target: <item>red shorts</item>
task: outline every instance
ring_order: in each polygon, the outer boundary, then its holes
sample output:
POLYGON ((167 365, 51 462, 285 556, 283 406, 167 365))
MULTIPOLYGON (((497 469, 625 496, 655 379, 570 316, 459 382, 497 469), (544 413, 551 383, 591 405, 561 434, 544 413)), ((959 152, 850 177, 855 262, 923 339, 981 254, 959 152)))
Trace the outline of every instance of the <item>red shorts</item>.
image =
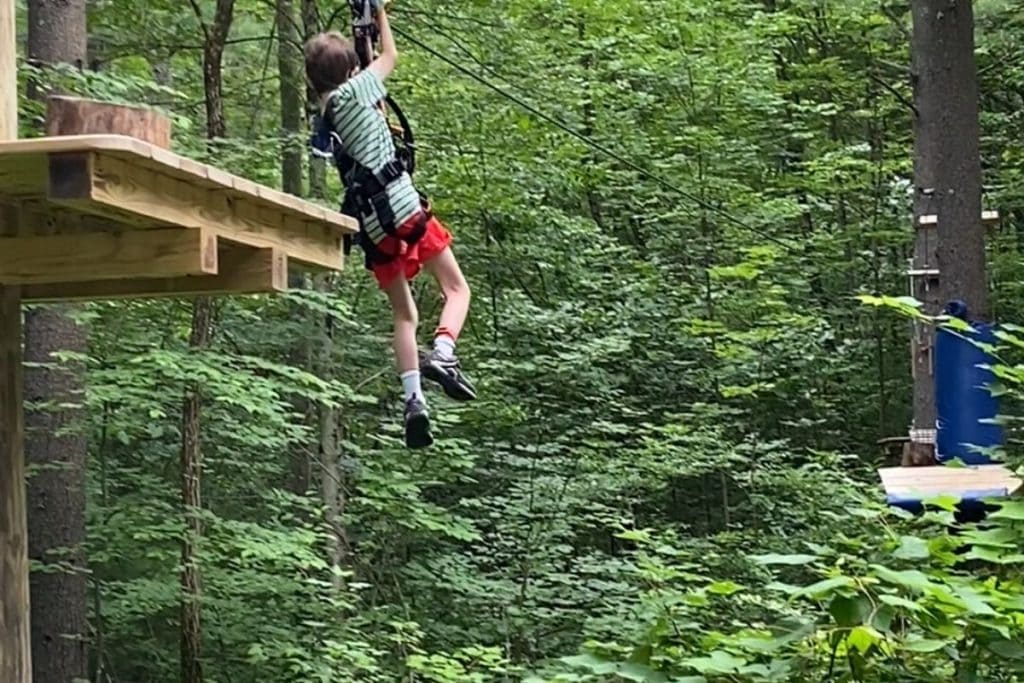
MULTIPOLYGON (((386 254, 396 254, 395 258, 384 264, 372 264, 371 269, 381 289, 385 289, 402 273, 407 281, 414 279, 424 264, 442 253, 452 243, 452 235, 444 225, 435 217, 431 216, 428 220, 424 234, 419 241, 411 245, 394 236, 387 236, 376 248, 386 254)), ((404 234, 415 226, 423 217, 418 214, 397 228, 398 234, 404 234)))

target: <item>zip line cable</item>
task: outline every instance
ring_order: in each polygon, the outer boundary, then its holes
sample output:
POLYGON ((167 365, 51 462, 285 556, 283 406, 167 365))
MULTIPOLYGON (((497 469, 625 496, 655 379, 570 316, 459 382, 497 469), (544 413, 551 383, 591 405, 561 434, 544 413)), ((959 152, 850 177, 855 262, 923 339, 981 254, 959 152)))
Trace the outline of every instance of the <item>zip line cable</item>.
POLYGON ((657 175, 589 137, 577 131, 555 117, 542 111, 523 99, 507 91, 425 43, 413 37, 405 30, 392 26, 392 31, 468 77, 513 102, 522 108, 556 127, 592 148, 619 162, 659 185, 693 202, 699 206, 722 217, 729 222, 780 246, 788 251, 794 251, 796 246, 757 228, 657 175))

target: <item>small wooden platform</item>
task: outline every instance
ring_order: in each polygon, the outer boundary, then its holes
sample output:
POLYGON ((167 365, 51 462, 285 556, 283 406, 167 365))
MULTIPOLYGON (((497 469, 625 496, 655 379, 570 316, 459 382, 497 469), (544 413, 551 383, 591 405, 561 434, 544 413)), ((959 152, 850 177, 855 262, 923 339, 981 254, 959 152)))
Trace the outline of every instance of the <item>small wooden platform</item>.
POLYGON ((975 500, 991 497, 1004 497, 1016 494, 1020 491, 1024 482, 1003 465, 984 465, 964 467, 940 466, 922 467, 896 467, 879 469, 879 474, 889 502, 894 504, 920 501, 927 498, 948 495, 964 500, 975 500))
POLYGON ((288 264, 309 269, 340 269, 343 263, 342 237, 358 229, 354 219, 130 137, 115 135, 83 135, 0 142, 0 285, 21 285, 25 301, 281 291, 286 288, 288 264))

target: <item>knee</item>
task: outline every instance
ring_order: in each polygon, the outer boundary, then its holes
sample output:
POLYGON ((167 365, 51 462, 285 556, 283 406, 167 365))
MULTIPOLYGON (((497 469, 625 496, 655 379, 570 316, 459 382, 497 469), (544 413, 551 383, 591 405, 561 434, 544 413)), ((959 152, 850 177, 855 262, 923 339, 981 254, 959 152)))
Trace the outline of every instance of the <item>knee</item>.
POLYGON ((414 327, 418 326, 418 312, 414 306, 399 306, 394 309, 393 314, 395 325, 397 326, 401 325, 414 327))
POLYGON ((443 287, 443 293, 446 299, 451 300, 462 300, 469 301, 471 295, 471 291, 468 283, 460 272, 458 277, 453 278, 446 282, 443 287))

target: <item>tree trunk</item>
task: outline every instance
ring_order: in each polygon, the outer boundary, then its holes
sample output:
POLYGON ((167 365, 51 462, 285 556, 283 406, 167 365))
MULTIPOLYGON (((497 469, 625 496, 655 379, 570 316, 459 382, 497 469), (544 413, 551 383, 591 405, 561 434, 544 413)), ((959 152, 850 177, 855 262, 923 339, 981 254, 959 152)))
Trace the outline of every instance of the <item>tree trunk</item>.
MULTIPOLYGON (((87 332, 72 319, 70 306, 31 309, 25 316, 25 400, 31 408, 25 418, 25 455, 28 465, 36 470, 28 482, 29 558, 51 566, 59 563, 62 570, 32 573, 31 584, 31 625, 34 680, 46 683, 69 681, 87 676, 87 577, 83 547, 85 536, 85 491, 86 441, 81 408, 85 370, 79 362, 60 362, 54 355, 69 352, 83 355, 87 349, 87 332)), ((43 65, 70 64, 81 67, 87 57, 85 0, 31 0, 28 4, 28 57, 31 62, 43 65)), ((30 83, 30 95, 45 97, 45 83, 30 83)))
MULTIPOLYGON (((196 382, 187 389, 182 411, 181 492, 186 528, 182 545, 180 670, 182 683, 203 683, 202 661, 201 600, 202 594, 201 571, 197 550, 202 536, 201 510, 202 506, 201 493, 202 460, 200 434, 201 418, 201 386, 196 382)), ((208 139, 223 138, 227 136, 222 94, 222 60, 226 41, 233 19, 234 0, 217 0, 213 25, 206 24, 196 0, 190 0, 201 26, 204 38, 203 67, 208 139)), ((193 349, 202 349, 208 345, 212 336, 213 306, 210 297, 200 297, 194 300, 190 344, 193 349)))
MULTIPOLYGON (((324 199, 327 193, 326 186, 326 174, 327 166, 324 160, 314 155, 308 155, 309 162, 309 198, 324 199)), ((320 31, 321 26, 317 4, 316 0, 302 0, 301 10, 304 33, 304 42, 320 31)), ((306 105, 308 118, 317 113, 319 109, 319 99, 312 87, 307 84, 306 91, 306 105)))
MULTIPOLYGON (((339 409, 319 403, 318 407, 319 425, 319 459, 322 469, 320 473, 321 495, 329 533, 327 545, 327 559, 332 568, 342 568, 346 562, 349 545, 343 519, 347 501, 347 494, 345 482, 345 469, 342 464, 341 415, 339 409)), ((333 319, 327 315, 323 320, 322 332, 318 337, 316 372, 322 376, 326 375, 330 367, 334 341, 333 334, 333 319)), ((327 274, 316 278, 316 290, 326 293, 330 291, 332 278, 327 274)), ((333 587, 339 591, 343 586, 343 578, 334 573, 332 580, 333 587)))
MULTIPOLYGON (((979 147, 978 90, 974 50, 972 2, 964 0, 913 0, 912 5, 913 22, 912 61, 915 112, 914 127, 915 139, 914 174, 915 270, 938 270, 937 274, 916 276, 915 296, 925 304, 927 313, 937 313, 949 299, 964 299, 974 317, 981 318, 987 315, 988 300, 985 270, 984 230, 981 219, 981 171, 979 147), (922 227, 918 221, 921 215, 937 215, 938 227, 922 227)), ((914 334, 914 428, 934 431, 936 418, 932 358, 932 330, 918 326, 914 334)))
POLYGON ((223 105, 223 82, 222 65, 225 46, 233 19, 234 0, 217 0, 213 25, 208 25, 204 22, 199 7, 193 0, 193 7, 202 26, 204 37, 203 62, 204 86, 207 126, 207 137, 213 139, 226 137, 227 128, 223 105))
MULTIPOLYGON (((52 66, 62 64, 68 64, 80 69, 85 65, 87 55, 86 0, 28 0, 28 58, 31 63, 38 66, 52 66)), ((29 97, 36 97, 39 84, 29 83, 29 97)))
POLYGON ((302 196, 303 164, 303 136, 304 82, 297 21, 292 0, 277 0, 276 7, 282 136, 282 188, 285 192, 298 196, 302 196))
MULTIPOLYGON (((304 142, 306 96, 304 88, 305 80, 300 42, 306 35, 307 12, 313 12, 311 22, 316 23, 316 7, 307 0, 302 0, 302 23, 301 35, 294 0, 276 0, 281 115, 283 140, 282 149, 282 187, 284 191, 298 195, 302 193, 304 142)), ((313 483, 313 460, 310 456, 314 443, 300 443, 293 448, 290 455, 289 490, 301 495, 308 493, 313 483)), ((310 371, 313 367, 311 335, 304 335, 295 339, 289 353, 291 365, 310 371)), ((304 415, 304 424, 309 426, 316 417, 317 406, 299 395, 292 398, 296 412, 304 415)), ((303 327, 316 325, 307 307, 296 304, 291 306, 291 318, 303 327)), ((307 286, 307 279, 302 273, 292 272, 289 276, 289 288, 302 289, 307 286)), ((313 155, 308 155, 311 160, 309 165, 311 190, 315 194, 317 183, 315 172, 318 167, 313 161, 313 155)))
MULTIPOLYGON (((183 407, 183 422, 181 460, 181 493, 186 526, 182 547, 181 600, 181 683, 201 683, 203 679, 201 656, 201 576, 198 555, 198 547, 202 534, 201 509, 201 470, 202 466, 200 432, 201 402, 201 388, 196 382, 187 389, 183 407)), ((202 349, 208 345, 212 334, 212 300, 208 297, 202 297, 194 301, 190 345, 194 349, 202 349)))

